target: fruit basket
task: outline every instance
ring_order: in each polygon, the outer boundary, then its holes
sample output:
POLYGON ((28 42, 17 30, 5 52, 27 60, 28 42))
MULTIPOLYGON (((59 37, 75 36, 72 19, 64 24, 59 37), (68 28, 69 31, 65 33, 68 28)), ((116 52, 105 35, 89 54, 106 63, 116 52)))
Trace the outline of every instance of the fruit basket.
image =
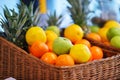
POLYGON ((83 37, 88 40, 92 43, 92 45, 100 46, 104 52, 104 57, 110 57, 115 55, 120 54, 120 49, 119 48, 115 48, 115 47, 109 45, 105 45, 104 43, 96 41, 90 38, 86 37, 83 37))
MULTIPOLYGON (((120 56, 119 52, 116 52, 112 50, 103 48, 104 54, 109 52, 110 54, 114 54, 110 57, 107 57, 102 59, 101 60, 97 60, 90 62, 81 64, 77 64, 73 66, 71 66, 59 67, 44 63, 44 62, 29 54, 25 51, 18 47, 12 43, 1 37, 0 38, 0 79, 4 79, 10 77, 12 77, 18 80, 39 80, 37 79, 42 80, 107 80, 111 79, 112 80, 116 80, 120 79, 120 56)), ((92 40, 91 43, 93 43, 92 40)), ((96 44, 95 42, 94 44, 96 44)), ((101 46, 100 44, 99 46, 101 46)))

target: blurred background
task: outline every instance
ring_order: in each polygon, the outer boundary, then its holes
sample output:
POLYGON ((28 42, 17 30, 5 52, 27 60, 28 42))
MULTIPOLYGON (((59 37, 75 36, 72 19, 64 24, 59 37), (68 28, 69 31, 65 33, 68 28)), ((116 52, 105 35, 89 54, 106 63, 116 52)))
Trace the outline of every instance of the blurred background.
MULTIPOLYGON (((88 8, 91 12, 87 15, 89 18, 87 21, 88 26, 89 25, 92 25, 91 20, 92 18, 96 16, 99 17, 100 17, 106 20, 111 19, 113 19, 120 22, 120 0, 89 0, 90 4, 89 3, 88 8), (106 11, 107 9, 107 13, 106 11)), ((71 17, 70 19, 69 13, 67 9, 68 5, 70 8, 70 4, 66 1, 68 0, 47 0, 47 8, 49 13, 49 11, 52 12, 56 11, 56 12, 58 16, 62 14, 64 14, 64 20, 62 24, 61 23, 61 27, 66 27, 71 21, 71 17)), ((2 9, 4 6, 5 4, 8 8, 12 9, 14 8, 17 12, 16 5, 17 4, 19 4, 19 0, 8 0, 2 1, 0 0, 0 18, 4 17, 3 16, 3 9, 2 9)), ((31 0, 23 0, 26 4, 31 0)), ((0 31, 2 31, 2 30, 0 26, 0 31)), ((35 0, 37 1, 39 0, 35 0)), ((37 3, 36 5, 38 5, 37 3)))
MULTIPOLYGON (((68 4, 67 0, 47 0, 47 8, 49 13, 49 11, 52 12, 56 11, 56 12, 59 17, 60 14, 64 14, 65 16, 65 20, 66 18, 67 22, 65 22, 67 25, 68 21, 69 19, 70 21, 70 18, 68 14, 65 12, 67 11, 65 11, 67 6, 69 6, 69 2, 68 4)), ((0 0, 1 4, 0 2, 0 18, 3 18, 3 10, 4 6, 6 6, 10 9, 15 9, 17 12, 16 4, 19 4, 19 0, 8 0, 2 1, 0 0)), ((22 0, 27 4, 29 4, 29 1, 31 0, 22 0)), ((2 31, 1 27, 0 26, 0 31, 2 31)), ((35 1, 37 2, 38 0, 35 1)), ((38 5, 37 3, 36 5, 38 5)), ((34 0, 32 0, 32 1, 33 1, 34 0)), ((64 24, 64 23, 63 22, 63 24, 64 24)))

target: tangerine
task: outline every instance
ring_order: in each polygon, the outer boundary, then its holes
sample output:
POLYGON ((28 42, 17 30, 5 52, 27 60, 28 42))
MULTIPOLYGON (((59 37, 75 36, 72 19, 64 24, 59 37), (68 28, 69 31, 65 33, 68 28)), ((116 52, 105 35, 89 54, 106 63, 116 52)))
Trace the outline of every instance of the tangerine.
POLYGON ((91 48, 90 46, 90 50, 92 55, 92 60, 101 59, 103 58, 103 51, 100 47, 96 46, 92 46, 91 48))
POLYGON ((76 41, 75 45, 76 44, 84 44, 88 46, 88 48, 91 47, 91 43, 86 39, 83 39, 76 41))
POLYGON ((102 42, 106 45, 110 46, 110 42, 108 41, 107 41, 102 42))
POLYGON ((47 63, 52 64, 54 65, 56 61, 57 57, 57 55, 55 53, 51 52, 46 52, 46 53, 42 55, 40 59, 43 61, 47 63))
POLYGON ((68 54, 63 54, 61 55, 60 55, 57 57, 55 65, 58 66, 73 66, 75 64, 73 58, 68 54))
POLYGON ((91 32, 91 33, 86 34, 86 37, 97 41, 101 42, 101 38, 99 34, 91 32))
POLYGON ((53 51, 52 46, 53 46, 53 42, 48 42, 46 43, 48 47, 50 52, 52 52, 53 51))
POLYGON ((32 54, 33 55, 39 58, 40 57, 45 53, 48 52, 48 47, 44 42, 38 41, 36 41, 31 45, 30 50, 32 54))

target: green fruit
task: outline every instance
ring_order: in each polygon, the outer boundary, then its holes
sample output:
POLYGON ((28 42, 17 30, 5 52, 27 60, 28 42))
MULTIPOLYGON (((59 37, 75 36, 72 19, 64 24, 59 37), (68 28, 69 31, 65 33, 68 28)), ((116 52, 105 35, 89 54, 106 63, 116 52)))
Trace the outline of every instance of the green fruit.
POLYGON ((56 26, 50 26, 46 28, 46 30, 50 30, 54 32, 59 36, 60 36, 60 29, 56 26))
POLYGON ((70 51, 70 55, 72 56, 76 63, 83 63, 89 61, 89 60, 91 57, 91 53, 89 49, 86 45, 82 44, 77 44, 73 45, 70 51))
POLYGON ((100 27, 98 26, 91 26, 89 27, 91 31, 92 32, 98 33, 97 32, 99 31, 100 27))
POLYGON ((111 41, 112 37, 116 36, 120 36, 120 28, 118 27, 113 27, 109 29, 107 33, 107 37, 109 41, 110 39, 111 41))
POLYGON ((53 52, 54 52, 59 55, 69 53, 70 50, 73 45, 69 39, 63 37, 59 37, 55 39, 53 43, 53 48, 52 46, 53 52))
POLYGON ((118 48, 120 48, 120 36, 114 36, 110 41, 111 46, 118 48))

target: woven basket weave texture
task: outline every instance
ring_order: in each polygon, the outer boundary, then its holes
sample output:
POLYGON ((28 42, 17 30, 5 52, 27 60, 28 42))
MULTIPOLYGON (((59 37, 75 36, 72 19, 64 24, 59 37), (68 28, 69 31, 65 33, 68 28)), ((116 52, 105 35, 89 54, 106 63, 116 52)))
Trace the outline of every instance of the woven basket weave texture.
MULTIPOLYGON (((119 54, 109 57, 103 59, 90 62, 82 64, 80 64, 70 67, 69 66, 63 67, 59 67, 47 64, 33 56, 29 54, 20 48, 8 41, 3 38, 0 38, 0 80, 4 80, 5 78, 12 77, 18 80, 120 80, 120 54, 119 54)), ((113 52, 110 53, 114 53, 114 50, 113 52)), ((106 48, 104 51, 105 52, 106 48)))

